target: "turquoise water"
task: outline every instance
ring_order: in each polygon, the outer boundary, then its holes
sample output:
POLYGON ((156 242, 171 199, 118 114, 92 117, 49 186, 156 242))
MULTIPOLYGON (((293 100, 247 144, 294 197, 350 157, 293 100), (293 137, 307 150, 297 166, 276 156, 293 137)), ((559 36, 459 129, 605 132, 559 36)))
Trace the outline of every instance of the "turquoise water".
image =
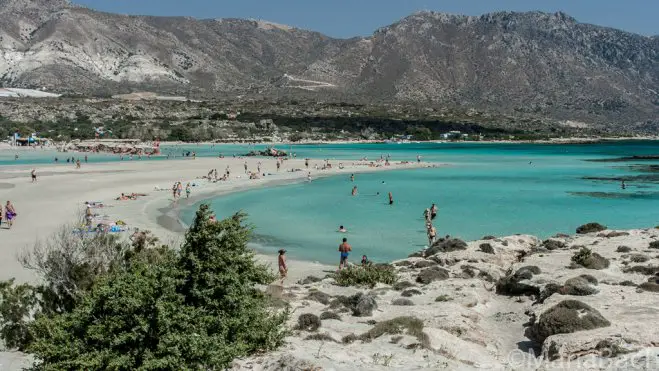
MULTIPOLYGON (((240 210, 246 211, 255 229, 254 245, 266 252, 274 252, 283 246, 293 258, 333 263, 337 260, 337 248, 342 237, 347 237, 354 249, 353 260, 364 254, 377 261, 385 261, 403 257, 424 247, 427 242, 422 214, 423 210, 434 202, 441 208, 435 223, 440 236, 448 234, 465 239, 476 239, 486 235, 533 234, 543 238, 559 233, 573 233, 576 227, 587 222, 596 221, 618 229, 647 227, 659 225, 659 173, 641 172, 630 165, 657 165, 658 161, 626 162, 592 162, 584 160, 611 158, 623 156, 659 154, 659 142, 620 142, 580 145, 494 144, 399 144, 298 146, 294 148, 299 157, 332 158, 376 158, 389 153, 394 160, 414 160, 419 153, 424 160, 449 163, 450 167, 386 172, 374 174, 357 174, 355 183, 359 188, 359 196, 350 196, 353 184, 347 176, 319 179, 310 183, 303 183, 237 193, 212 200, 211 204, 219 217, 226 217, 240 210), (623 191, 618 180, 587 180, 582 177, 630 177, 644 175, 645 179, 629 180, 623 191), (393 192, 395 204, 389 207, 386 194, 393 192), (343 224, 349 231, 346 235, 335 232, 343 224)), ((194 210, 189 209, 182 216, 184 221, 191 222, 194 210)))
MULTIPOLYGON (((341 223, 349 229, 346 235, 355 250, 353 259, 364 253, 374 260, 383 261, 404 257, 427 244, 421 212, 434 201, 441 208, 436 224, 440 235, 448 234, 466 239, 475 239, 487 235, 534 234, 544 238, 557 233, 573 233, 576 226, 595 220, 612 228, 635 228, 659 225, 659 172, 644 172, 632 165, 659 165, 659 161, 611 162, 590 162, 584 160, 639 155, 659 155, 659 142, 625 142, 569 145, 452 143, 442 144, 420 144, 304 145, 289 147, 299 157, 341 159, 378 158, 389 153, 393 160, 415 160, 419 154, 424 160, 451 164, 442 168, 396 171, 373 174, 358 174, 355 183, 360 188, 358 197, 349 196, 353 185, 346 176, 318 179, 313 182, 237 193, 213 200, 211 204, 221 218, 240 210, 246 211, 255 229, 254 245, 266 252, 273 252, 284 246, 294 258, 333 263, 337 258, 336 250, 343 235, 335 231, 341 223), (619 181, 587 180, 582 177, 621 177, 646 177, 628 180, 626 190, 621 190, 619 181), (396 201, 392 207, 387 204, 386 192, 392 192, 396 201)), ((207 146, 185 145, 181 146, 163 146, 163 153, 180 158, 183 152, 196 151, 198 156, 237 155, 267 146, 229 145, 207 146)), ((20 159, 16 162, 11 151, 0 151, 0 165, 51 163, 56 155, 62 161, 63 155, 79 157, 75 154, 37 151, 20 151, 20 159)), ((119 161, 118 155, 89 155, 89 162, 119 161)), ((191 222, 195 210, 189 209, 182 214, 183 221, 191 222)), ((164 156, 152 160, 165 160, 164 156)))

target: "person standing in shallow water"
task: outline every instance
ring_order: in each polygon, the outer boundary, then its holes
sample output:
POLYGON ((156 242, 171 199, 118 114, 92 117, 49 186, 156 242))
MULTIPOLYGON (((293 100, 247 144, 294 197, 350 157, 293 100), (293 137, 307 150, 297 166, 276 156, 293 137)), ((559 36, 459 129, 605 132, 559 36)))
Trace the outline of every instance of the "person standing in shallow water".
POLYGON ((394 201, 393 196, 391 192, 388 193, 389 201, 389 205, 393 205, 394 201))
POLYGON ((358 192, 358 190, 357 186, 354 186, 352 190, 352 196, 356 196, 358 192))
POLYGON ((350 245, 347 242, 347 238, 343 238, 338 250, 340 253, 340 259, 339 270, 343 269, 343 268, 347 267, 348 256, 352 249, 350 245))

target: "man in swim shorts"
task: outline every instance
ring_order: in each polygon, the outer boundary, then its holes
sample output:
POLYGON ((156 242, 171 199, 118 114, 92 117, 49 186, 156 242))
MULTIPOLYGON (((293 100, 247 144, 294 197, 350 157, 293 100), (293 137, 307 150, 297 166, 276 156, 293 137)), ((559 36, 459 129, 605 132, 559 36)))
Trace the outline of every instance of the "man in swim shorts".
POLYGON ((351 246, 347 243, 347 238, 342 238, 342 242, 339 246, 340 258, 339 270, 347 266, 347 262, 349 254, 352 250, 351 246))

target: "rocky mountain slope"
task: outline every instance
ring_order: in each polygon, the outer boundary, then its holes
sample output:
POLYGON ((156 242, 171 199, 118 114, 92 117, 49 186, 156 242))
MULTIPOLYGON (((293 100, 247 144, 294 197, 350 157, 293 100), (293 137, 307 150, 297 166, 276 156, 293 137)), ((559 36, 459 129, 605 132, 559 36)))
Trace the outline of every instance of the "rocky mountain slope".
POLYGON ((656 125, 659 120, 659 38, 641 36, 617 30, 579 23, 565 14, 502 12, 473 17, 426 12, 418 13, 376 31, 371 37, 340 40, 317 33, 261 21, 230 19, 199 20, 186 17, 129 16, 99 12, 73 5, 66 0, 0 0, 0 84, 10 87, 37 87, 60 93, 105 94, 145 90, 204 97, 223 95, 258 94, 273 96, 304 94, 318 99, 409 102, 427 105, 465 106, 510 112, 523 111, 561 119, 574 119, 594 123, 656 125))

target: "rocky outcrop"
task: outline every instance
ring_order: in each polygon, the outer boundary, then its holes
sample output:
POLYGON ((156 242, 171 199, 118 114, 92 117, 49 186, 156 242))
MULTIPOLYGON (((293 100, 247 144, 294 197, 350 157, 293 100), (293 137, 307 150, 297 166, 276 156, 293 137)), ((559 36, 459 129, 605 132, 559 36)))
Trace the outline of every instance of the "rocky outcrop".
MULTIPOLYGON (((335 286, 331 278, 307 285, 287 288, 296 294, 290 303, 292 312, 318 314, 321 324, 313 334, 300 330, 287 338, 287 345, 277 352, 239 361, 237 365, 247 365, 257 370, 289 356, 294 357, 291 364, 310 364, 327 369, 347 370, 362 369, 383 369, 385 361, 389 368, 406 369, 448 369, 473 370, 510 368, 508 354, 518 354, 520 343, 540 351, 539 355, 525 354, 519 369, 531 369, 540 363, 547 370, 562 369, 569 360, 572 369, 589 369, 585 366, 594 359, 603 364, 628 364, 644 359, 655 360, 658 355, 659 334, 653 325, 659 315, 659 257, 646 253, 649 260, 641 265, 628 264, 630 256, 616 251, 622 243, 633 251, 647 251, 648 242, 659 238, 659 229, 627 231, 630 235, 611 238, 594 234, 552 237, 567 247, 551 250, 551 254, 531 253, 542 241, 530 236, 512 236, 487 240, 494 250, 493 254, 480 250, 484 240, 467 242, 464 249, 438 252, 425 258, 407 258, 393 263, 400 279, 392 286, 380 284, 371 289, 335 286), (609 262, 609 268, 596 270, 571 265, 575 250, 566 246, 589 246, 609 262), (414 281, 422 274, 435 275, 439 272, 438 279, 415 285, 414 281), (327 293, 332 299, 329 305, 308 298, 321 295, 312 292, 327 293), (351 316, 355 310, 366 317, 351 316), (424 261, 431 261, 437 264, 426 267, 424 261), (324 356, 316 357, 320 348, 324 356)), ((296 316, 289 321, 292 328, 299 327, 296 316)))

